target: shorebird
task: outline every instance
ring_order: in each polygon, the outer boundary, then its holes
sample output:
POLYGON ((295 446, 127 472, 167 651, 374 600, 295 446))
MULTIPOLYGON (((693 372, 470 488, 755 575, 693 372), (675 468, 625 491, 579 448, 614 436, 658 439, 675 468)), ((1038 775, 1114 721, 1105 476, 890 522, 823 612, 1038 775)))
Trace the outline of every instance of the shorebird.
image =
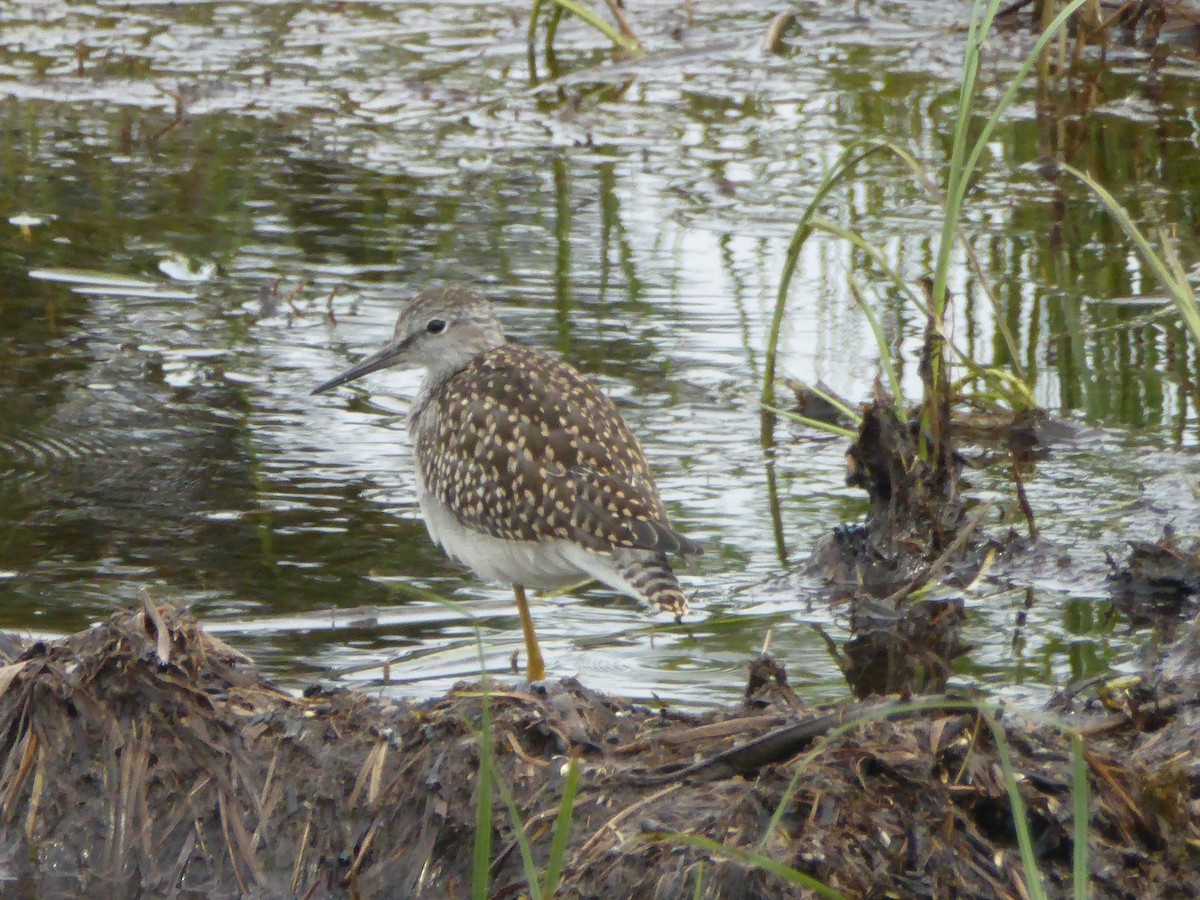
POLYGON ((524 636, 529 682, 543 680, 545 669, 524 589, 557 589, 592 579, 680 618, 689 606, 667 556, 702 553, 701 545, 673 530, 640 447, 611 399, 591 380, 560 359, 531 347, 509 343, 492 305, 476 290, 457 285, 424 290, 401 311, 392 338, 384 347, 312 391, 315 395, 384 368, 423 369, 427 372, 409 411, 408 426, 415 452, 415 479, 421 513, 433 542, 483 579, 512 585, 524 636))

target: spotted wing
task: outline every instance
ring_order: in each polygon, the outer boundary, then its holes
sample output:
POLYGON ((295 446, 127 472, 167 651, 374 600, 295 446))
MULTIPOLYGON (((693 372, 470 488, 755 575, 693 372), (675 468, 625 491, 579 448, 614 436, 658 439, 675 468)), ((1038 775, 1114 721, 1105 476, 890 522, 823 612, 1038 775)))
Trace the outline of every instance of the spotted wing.
POLYGON ((602 552, 621 547, 690 554, 700 552, 700 545, 673 532, 638 443, 610 399, 596 385, 556 358, 528 348, 507 345, 486 353, 449 379, 432 400, 442 411, 433 427, 417 436, 425 483, 465 526, 494 536, 517 540, 568 539, 602 552), (438 453, 439 446, 460 448, 457 453, 438 453))
POLYGON ((572 473, 575 480, 575 500, 571 516, 572 538, 590 548, 603 551, 618 547, 636 548, 685 555, 698 554, 703 550, 698 543, 673 531, 669 524, 653 485, 636 473, 602 473, 584 469, 572 473))

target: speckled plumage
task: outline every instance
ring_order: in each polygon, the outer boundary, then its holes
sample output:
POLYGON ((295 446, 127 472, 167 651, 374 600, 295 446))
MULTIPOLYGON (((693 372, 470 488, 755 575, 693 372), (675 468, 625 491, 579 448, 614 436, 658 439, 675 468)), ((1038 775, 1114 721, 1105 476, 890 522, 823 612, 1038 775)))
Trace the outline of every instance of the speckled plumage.
POLYGON ((423 291, 401 314, 392 344, 317 390, 322 390, 387 365, 423 366, 428 372, 408 419, 417 461, 417 482, 423 517, 435 542, 484 577, 535 589, 567 585, 591 577, 679 616, 688 604, 668 562, 667 553, 696 554, 701 545, 673 531, 640 447, 612 401, 596 384, 559 359, 533 348, 508 343, 490 305, 473 289, 451 286, 423 291))
POLYGON ((698 552, 695 543, 672 532, 639 445, 609 397, 590 381, 556 358, 535 349, 507 344, 482 353, 434 387, 427 401, 412 413, 412 429, 424 483, 464 525, 500 538, 528 541, 556 538, 572 540, 592 550, 607 551, 620 547, 672 552, 698 552))

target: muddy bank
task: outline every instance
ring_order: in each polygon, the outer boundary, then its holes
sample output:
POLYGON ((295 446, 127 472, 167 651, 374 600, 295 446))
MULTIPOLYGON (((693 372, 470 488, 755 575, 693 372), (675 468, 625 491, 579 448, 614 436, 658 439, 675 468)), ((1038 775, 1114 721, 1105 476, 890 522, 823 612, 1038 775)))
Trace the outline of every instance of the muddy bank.
MULTIPOLYGON (((475 684, 419 705, 318 688, 299 698, 271 686, 246 660, 177 613, 149 611, 122 614, 69 639, 25 647, 16 661, 0 669, 1 851, 3 896, 151 895, 185 897, 466 896, 470 887, 482 694, 475 684)), ((795 775, 801 777, 764 852, 848 895, 1021 897, 1023 879, 1000 762, 990 730, 974 711, 899 712, 885 700, 828 709, 804 708, 787 687, 782 670, 758 662, 746 702, 703 715, 651 710, 565 680, 538 692, 498 686, 490 698, 496 765, 511 788, 536 860, 544 867, 569 757, 579 759, 580 779, 561 895, 577 897, 690 896, 700 878, 708 897, 779 897, 796 891, 772 874, 690 848, 666 835, 689 832, 745 849, 760 841, 795 775), (875 720, 839 734, 830 730, 866 712, 875 720)), ((1057 714, 1086 733, 1091 796, 1090 859, 1096 897, 1200 893, 1195 853, 1200 786, 1193 630, 1169 660, 1134 686, 1062 697, 1057 714)), ((1053 894, 1069 885, 1072 852, 1070 742, 1057 729, 1008 713, 1002 720, 1043 873, 1053 894)), ((517 897, 527 890, 512 820, 498 796, 493 815, 492 897, 517 897)))

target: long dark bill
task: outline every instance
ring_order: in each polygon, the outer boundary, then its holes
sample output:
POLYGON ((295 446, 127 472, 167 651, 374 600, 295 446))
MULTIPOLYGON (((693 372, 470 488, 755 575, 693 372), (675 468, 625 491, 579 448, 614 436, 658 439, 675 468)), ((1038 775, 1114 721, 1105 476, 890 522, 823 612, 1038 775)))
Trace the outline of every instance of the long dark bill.
POLYGON ((391 366, 409 348, 410 340, 405 340, 390 343, 379 350, 313 390, 310 394, 314 395, 322 393, 371 373, 391 366))

